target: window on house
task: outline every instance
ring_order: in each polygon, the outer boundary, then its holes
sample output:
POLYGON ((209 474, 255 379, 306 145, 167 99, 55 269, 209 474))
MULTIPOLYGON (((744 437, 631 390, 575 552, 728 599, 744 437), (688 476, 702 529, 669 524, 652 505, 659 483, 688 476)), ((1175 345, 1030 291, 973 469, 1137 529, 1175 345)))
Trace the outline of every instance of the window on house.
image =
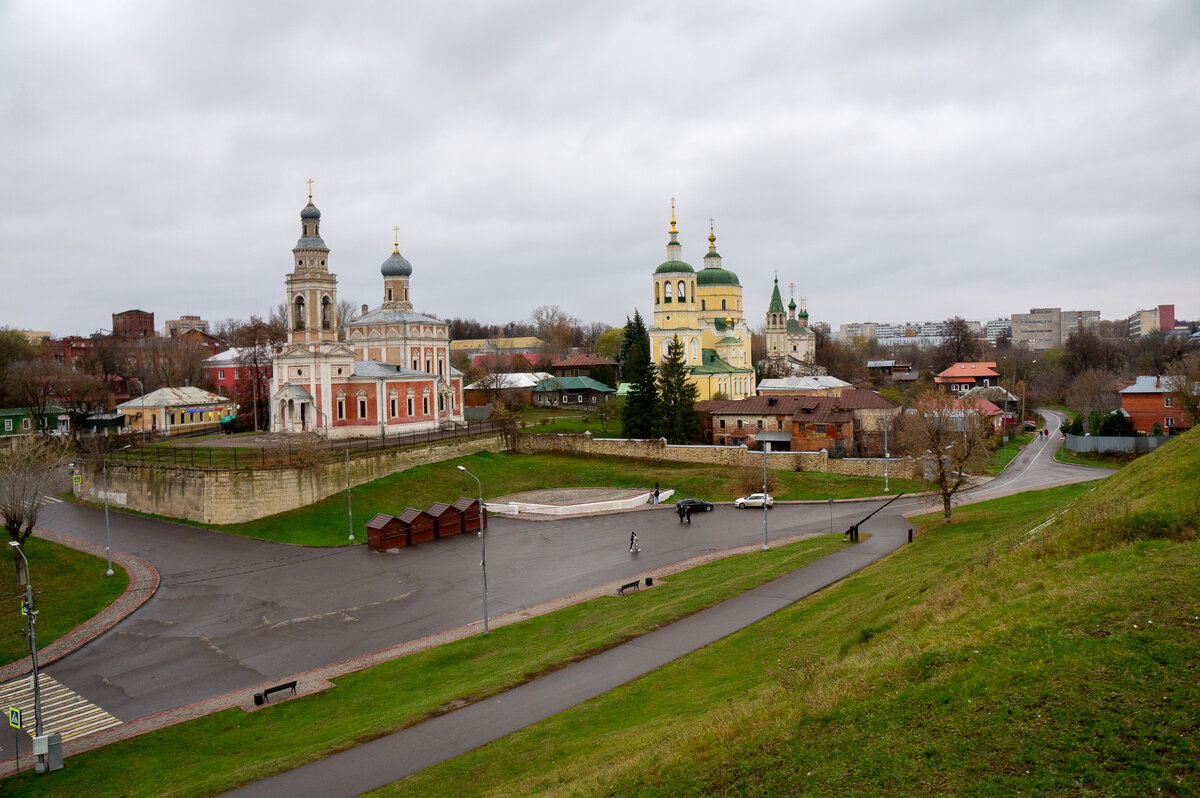
POLYGON ((1174 396, 1164 396, 1164 407, 1168 408, 1172 408, 1174 405, 1174 396))
POLYGON ((777 420, 777 430, 782 430, 783 428, 783 421, 781 420, 777 420))
POLYGON ((345 419, 345 400, 339 398, 336 403, 336 417, 339 421, 345 419))
POLYGON ((719 422, 719 426, 720 430, 725 428, 725 420, 720 418, 719 422))
POLYGON ((724 299, 722 299, 721 302, 721 309, 723 310, 727 309, 726 306, 726 302, 728 302, 724 299))
POLYGON ((826 425, 822 424, 816 424, 816 434, 825 434, 826 430, 826 425))
POLYGON ((706 300, 702 299, 701 302, 701 310, 705 310, 706 308, 706 300))
POLYGON ((367 401, 365 397, 360 397, 358 400, 358 417, 362 419, 367 417, 367 401))
POLYGON ((4 424, 4 428, 6 432, 11 432, 13 429, 13 419, 5 419, 4 424))
POLYGON ((1172 427, 1175 423, 1174 417, 1164 417, 1164 428, 1168 428, 1172 427))
POLYGON ((389 409, 390 417, 394 418, 397 417, 398 403, 396 397, 391 397, 389 401, 389 409))
POLYGON ((761 419, 757 421, 757 426, 759 430, 763 430, 763 422, 761 419))
POLYGON ((578 395, 577 398, 577 403, 582 403, 583 401, 583 395, 578 395))
POLYGON ((743 426, 743 420, 739 419, 737 422, 737 428, 742 430, 743 426))
POLYGON ((225 373, 224 369, 219 369, 218 372, 218 379, 220 380, 224 380, 225 378, 225 373))
POLYGON ((424 396, 422 406, 423 410, 423 414, 429 414, 429 400, 428 396, 424 396))
POLYGON ((407 415, 411 417, 414 413, 414 399, 411 397, 407 397, 407 415))
POLYGON ((425 369, 426 373, 432 373, 432 360, 427 358, 425 361, 425 369))

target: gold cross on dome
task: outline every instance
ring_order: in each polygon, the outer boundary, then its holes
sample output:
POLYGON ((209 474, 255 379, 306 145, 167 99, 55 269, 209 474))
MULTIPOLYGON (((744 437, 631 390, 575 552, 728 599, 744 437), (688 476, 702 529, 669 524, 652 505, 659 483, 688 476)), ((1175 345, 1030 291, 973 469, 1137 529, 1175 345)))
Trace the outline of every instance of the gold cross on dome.
POLYGON ((314 181, 311 179, 307 179, 308 189, 308 197, 311 203, 312 195, 312 185, 314 181))

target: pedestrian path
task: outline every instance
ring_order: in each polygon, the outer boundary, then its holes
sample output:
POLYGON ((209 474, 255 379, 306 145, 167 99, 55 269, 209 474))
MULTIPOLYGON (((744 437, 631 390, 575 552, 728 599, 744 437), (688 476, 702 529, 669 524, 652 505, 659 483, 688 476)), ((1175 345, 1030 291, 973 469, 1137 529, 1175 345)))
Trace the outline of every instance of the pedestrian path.
POLYGON ((43 504, 54 504, 63 503, 63 499, 53 496, 44 496, 40 503, 43 504))
MULTIPOLYGON (((120 725, 121 721, 60 683, 42 671, 38 678, 42 711, 43 734, 61 733, 63 742, 120 725)), ((32 675, 0 686, 0 708, 20 708, 22 729, 32 735, 35 725, 35 710, 32 675)))

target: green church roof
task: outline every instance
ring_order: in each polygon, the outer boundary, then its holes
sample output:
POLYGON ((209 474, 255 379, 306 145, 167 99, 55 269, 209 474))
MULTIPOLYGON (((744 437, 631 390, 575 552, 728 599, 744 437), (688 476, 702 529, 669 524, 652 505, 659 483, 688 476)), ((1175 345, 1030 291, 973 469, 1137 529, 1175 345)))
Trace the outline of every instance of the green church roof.
POLYGON ((715 351, 711 349, 703 349, 702 354, 702 364, 691 369, 692 375, 701 375, 727 373, 744 373, 753 372, 753 369, 735 367, 718 357, 715 351))
POLYGON ((694 273, 693 267, 685 262, 679 261, 668 261, 659 265, 655 270, 655 274, 670 273, 694 273))
POLYGON ((740 287, 740 283, 735 273, 721 268, 705 268, 696 273, 697 286, 736 286, 740 287))
POLYGON ((776 278, 768 310, 769 313, 783 313, 783 307, 778 284, 778 279, 776 278))

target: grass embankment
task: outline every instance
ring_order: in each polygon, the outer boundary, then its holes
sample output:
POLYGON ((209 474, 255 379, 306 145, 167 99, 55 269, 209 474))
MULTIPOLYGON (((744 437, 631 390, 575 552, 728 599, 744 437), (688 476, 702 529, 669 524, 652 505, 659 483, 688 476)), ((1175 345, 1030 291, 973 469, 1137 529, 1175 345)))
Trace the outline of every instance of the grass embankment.
MULTIPOLYGON (((462 464, 480 479, 486 499, 529 490, 562 487, 612 487, 651 488, 657 480, 664 489, 675 488, 677 497, 698 496, 714 501, 728 501, 757 489, 753 479, 761 479, 761 472, 751 469, 754 478, 746 485, 747 471, 727 467, 683 463, 645 462, 624 458, 547 454, 481 453, 462 458, 412 468, 352 489, 356 539, 366 540, 365 523, 378 513, 397 515, 409 506, 424 510, 437 501, 451 503, 461 497, 475 497, 479 491, 476 482, 456 468, 462 464)), ((245 523, 211 527, 223 531, 261 539, 321 546, 343 545, 347 538, 347 497, 343 491, 307 507, 245 523)), ((779 500, 842 498, 882 495, 883 479, 800 472, 772 472, 780 487, 772 494, 779 500)), ((922 481, 891 479, 891 492, 928 490, 928 484, 922 481)))
POLYGON ((380 790, 377 795, 833 795, 1193 795, 1200 791, 1200 608, 1195 576, 1200 568, 1200 430, 1138 461, 1101 484, 1064 487, 960 508, 950 526, 923 515, 917 540, 885 560, 719 643, 550 720, 380 790), (1042 523, 1077 499, 1055 523, 1042 523))
MULTIPOLYGON (((603 597, 512 625, 492 629, 489 637, 474 636, 334 679, 335 688, 249 713, 230 710, 71 757, 67 768, 48 777, 23 774, 4 782, 5 795, 51 796, 103 798, 107 796, 206 796, 285 770, 404 727, 441 710, 491 695, 695 612, 844 547, 839 536, 823 537, 711 563, 663 579, 655 588, 623 598, 603 597)), ((429 794, 444 795, 448 791, 438 788, 429 794)))
MULTIPOLYGON (((25 542, 24 553, 29 561, 36 606, 38 612, 36 630, 39 649, 51 643, 100 612, 123 593, 128 584, 128 573, 114 562, 112 577, 105 577, 105 559, 32 536, 25 542)), ((3 600, 3 616, 7 621, 0 639, 0 665, 5 665, 30 655, 24 617, 20 613, 21 602, 25 599, 25 587, 17 585, 16 572, 9 554, 0 561, 0 596, 3 600)))
POLYGON ((619 420, 604 422, 596 412, 580 411, 573 411, 569 409, 545 409, 529 408, 517 414, 518 421, 523 423, 522 432, 537 434, 573 433, 580 434, 588 430, 596 437, 619 436, 621 429, 619 420))

